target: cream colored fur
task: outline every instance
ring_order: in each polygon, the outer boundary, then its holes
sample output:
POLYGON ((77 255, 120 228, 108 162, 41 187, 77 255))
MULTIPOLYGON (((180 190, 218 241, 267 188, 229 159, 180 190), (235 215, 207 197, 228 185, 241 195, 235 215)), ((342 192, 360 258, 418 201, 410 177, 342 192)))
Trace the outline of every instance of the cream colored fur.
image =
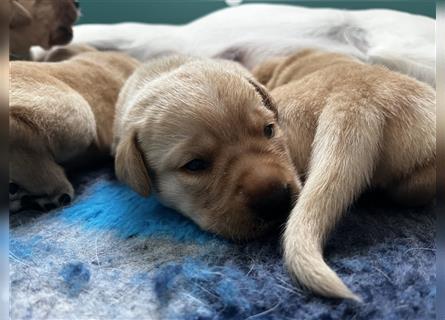
POLYGON ((257 67, 253 72, 270 91, 277 105, 280 125, 287 136, 288 145, 295 167, 305 178, 304 186, 296 205, 290 215, 283 238, 285 262, 290 273, 302 284, 316 293, 330 297, 358 299, 323 260, 323 246, 331 232, 353 202, 366 188, 381 188, 398 203, 406 205, 424 205, 434 198, 436 181, 435 92, 431 87, 406 76, 379 66, 367 65, 343 55, 307 50, 289 57, 273 59, 257 67))
POLYGON ((155 60, 140 67, 128 81, 121 92, 117 106, 114 148, 116 173, 118 178, 142 195, 146 196, 153 192, 167 205, 176 209, 193 220, 203 229, 237 240, 245 239, 260 235, 283 222, 292 205, 292 196, 299 193, 300 183, 293 168, 282 132, 276 124, 276 111, 263 87, 254 80, 250 73, 236 63, 227 61, 174 56, 155 60), (268 199, 272 202, 282 200, 283 208, 272 217, 273 210, 266 212, 260 208, 262 199, 268 199), (205 169, 193 171, 188 166, 191 161, 205 161, 208 165, 205 169), (265 136, 265 126, 276 125, 273 137, 265 136))
MULTIPOLYGON (((10 189, 10 207, 12 211, 20 210, 31 202, 43 208, 50 209, 74 197, 74 191, 64 172, 65 165, 85 158, 109 154, 112 141, 112 126, 116 101, 120 89, 138 64, 134 59, 120 53, 89 52, 79 53, 81 51, 96 51, 85 46, 82 50, 76 46, 71 59, 58 63, 10 62, 10 90, 9 94, 10 104, 10 181, 13 185, 10 189), (23 204, 25 195, 27 204, 23 204), (65 194, 70 197, 61 198, 65 194)), ((69 57, 67 46, 64 50, 65 57, 69 57)))
POLYGON ((155 60, 140 67, 127 82, 120 94, 116 112, 114 149, 116 172, 119 179, 144 196, 155 192, 165 204, 176 209, 196 222, 201 228, 234 239, 245 239, 260 235, 270 229, 278 219, 266 224, 249 204, 253 200, 263 199, 289 185, 294 197, 300 193, 299 173, 304 181, 304 186, 288 220, 284 236, 285 261, 290 273, 311 290, 325 296, 357 299, 323 260, 322 249, 332 230, 354 200, 367 188, 382 188, 397 202, 408 205, 422 205, 431 201, 435 194, 435 92, 430 86, 382 67, 367 65, 343 55, 308 50, 287 58, 276 58, 256 68, 255 75, 271 91, 271 95, 240 66, 232 62, 176 56, 155 60), (197 172, 189 170, 190 161, 208 159, 209 166, 197 172), (273 137, 264 137, 269 123, 275 125, 273 137))

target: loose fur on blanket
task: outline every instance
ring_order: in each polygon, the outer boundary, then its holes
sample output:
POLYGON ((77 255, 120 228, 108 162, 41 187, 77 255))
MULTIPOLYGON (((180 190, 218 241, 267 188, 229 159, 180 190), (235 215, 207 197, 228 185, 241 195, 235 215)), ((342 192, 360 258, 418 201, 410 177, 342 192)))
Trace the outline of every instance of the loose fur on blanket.
POLYGON ((155 198, 144 199, 115 181, 110 169, 92 172, 80 180, 76 188, 80 193, 72 205, 63 209, 44 214, 24 212, 11 216, 10 249, 11 318, 16 319, 220 319, 228 318, 235 319, 431 319, 435 318, 434 302, 436 293, 435 246, 435 216, 433 208, 402 210, 374 200, 373 195, 367 195, 352 209, 348 217, 329 241, 326 251, 327 261, 351 289, 363 298, 363 304, 318 298, 293 286, 283 267, 280 243, 278 234, 244 244, 235 244, 201 231, 192 222, 173 211, 162 206, 155 198))

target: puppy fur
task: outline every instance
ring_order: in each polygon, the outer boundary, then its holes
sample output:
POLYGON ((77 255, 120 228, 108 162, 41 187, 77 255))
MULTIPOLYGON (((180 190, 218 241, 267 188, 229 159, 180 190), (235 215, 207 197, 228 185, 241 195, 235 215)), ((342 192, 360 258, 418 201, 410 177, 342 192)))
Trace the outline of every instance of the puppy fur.
POLYGON ((9 22, 10 42, 10 55, 14 58, 29 58, 30 50, 31 46, 40 46, 47 49, 55 45, 59 45, 66 44, 71 41, 73 34, 72 27, 78 16, 78 12, 74 0, 9 0, 11 13, 9 22))
POLYGON ((155 60, 141 66, 129 79, 120 94, 116 112, 114 151, 116 176, 142 195, 147 196, 154 191, 166 205, 176 209, 197 223, 201 228, 232 239, 241 240, 260 235, 274 226, 284 222, 300 189, 300 183, 291 162, 283 133, 276 124, 276 110, 264 88, 243 68, 235 62, 178 56, 172 56, 155 60))
POLYGON ((322 249, 330 233, 354 200, 367 188, 378 188, 383 190, 398 203, 406 205, 425 205, 434 198, 436 179, 435 91, 429 86, 411 78, 380 66, 366 65, 345 55, 306 50, 292 56, 273 59, 257 67, 253 73, 269 89, 278 109, 279 123, 287 139, 291 157, 296 169, 304 178, 305 182, 298 201, 289 217, 283 239, 285 260, 288 270, 299 282, 313 291, 325 296, 358 299, 342 282, 323 260, 322 249))
MULTIPOLYGON (((74 197, 73 187, 65 175, 64 168, 70 161, 74 162, 89 155, 98 155, 109 154, 112 142, 112 128, 115 106, 119 91, 127 79, 137 66, 139 62, 123 54, 98 52, 93 51, 81 53, 64 62, 52 63, 42 63, 14 61, 10 63, 10 140, 10 197, 10 210, 16 211, 31 204, 43 208, 50 209, 63 204, 74 197)), ((77 47, 73 54, 80 52, 77 47)))
MULTIPOLYGON (((183 25, 167 25, 136 23, 100 24, 84 24, 75 26, 73 43, 85 43, 102 50, 113 50, 125 52, 143 61, 168 52, 231 59, 250 69, 272 57, 289 55, 301 50, 309 48, 347 54, 369 63, 382 64, 393 70, 403 73, 430 84, 435 87, 436 40, 435 36, 436 20, 428 17, 394 10, 376 9, 352 10, 321 8, 310 8, 293 5, 252 3, 236 6, 232 6, 216 11, 183 25)), ((39 55, 38 50, 33 50, 35 55, 39 55)))

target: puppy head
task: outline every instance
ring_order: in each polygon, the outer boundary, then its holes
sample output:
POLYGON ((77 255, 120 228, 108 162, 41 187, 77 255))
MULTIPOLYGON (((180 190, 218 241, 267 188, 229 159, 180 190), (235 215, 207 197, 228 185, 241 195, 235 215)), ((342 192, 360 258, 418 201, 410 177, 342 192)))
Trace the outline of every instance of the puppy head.
POLYGON ((212 67, 189 64, 168 75, 152 81, 142 89, 143 94, 134 100, 135 104, 125 119, 125 130, 116 149, 116 175, 144 197, 154 191, 165 204, 176 209, 193 220, 204 229, 234 239, 248 239, 266 232, 271 227, 284 222, 300 190, 300 183, 289 156, 284 136, 277 123, 277 112, 272 100, 263 87, 254 81, 238 73, 212 67))
POLYGON ((72 27, 78 16, 78 2, 74 0, 12 0, 11 5, 10 32, 10 52, 14 54, 24 54, 28 52, 31 46, 36 45, 48 49, 54 45, 58 45, 65 44, 71 41, 73 34, 72 27))

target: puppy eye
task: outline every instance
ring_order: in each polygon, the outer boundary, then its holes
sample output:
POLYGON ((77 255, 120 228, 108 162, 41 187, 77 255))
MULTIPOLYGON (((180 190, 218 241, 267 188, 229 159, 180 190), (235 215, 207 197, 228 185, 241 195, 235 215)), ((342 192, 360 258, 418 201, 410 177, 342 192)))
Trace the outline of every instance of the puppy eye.
POLYGON ((9 194, 13 195, 17 193, 19 189, 18 185, 14 183, 9 183, 9 194))
POLYGON ((264 134, 268 139, 269 137, 269 139, 273 137, 275 132, 274 127, 274 125, 272 124, 270 124, 264 127, 264 134))
POLYGON ((74 0, 74 4, 77 9, 79 9, 80 5, 80 4, 78 0, 74 0))
POLYGON ((194 159, 190 161, 183 167, 183 168, 189 171, 194 172, 202 171, 207 169, 210 165, 210 164, 208 161, 200 159, 194 159))

